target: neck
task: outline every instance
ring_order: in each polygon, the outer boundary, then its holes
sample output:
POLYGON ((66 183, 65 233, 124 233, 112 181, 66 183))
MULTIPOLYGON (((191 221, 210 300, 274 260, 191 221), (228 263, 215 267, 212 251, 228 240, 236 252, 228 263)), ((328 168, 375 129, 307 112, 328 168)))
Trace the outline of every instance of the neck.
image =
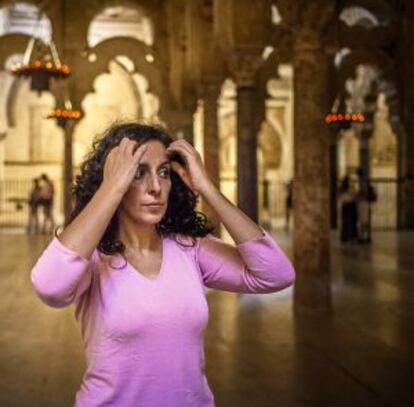
POLYGON ((137 250, 142 253, 155 251, 159 248, 161 237, 153 224, 140 224, 126 216, 119 216, 118 223, 119 221, 118 238, 123 243, 127 249, 137 250))

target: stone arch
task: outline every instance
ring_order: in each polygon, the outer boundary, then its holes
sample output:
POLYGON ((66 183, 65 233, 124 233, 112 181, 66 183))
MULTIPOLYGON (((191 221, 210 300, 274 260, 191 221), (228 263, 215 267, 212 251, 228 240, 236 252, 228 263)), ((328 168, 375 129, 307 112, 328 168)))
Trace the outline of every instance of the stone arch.
POLYGON ((106 9, 113 7, 117 7, 121 6, 132 9, 138 9, 144 12, 152 23, 154 36, 157 29, 157 24, 159 12, 159 7, 160 5, 158 1, 148 0, 130 1, 132 0, 102 0, 91 5, 87 5, 84 11, 85 17, 78 26, 79 30, 81 30, 80 37, 84 39, 86 45, 87 43, 88 30, 94 19, 106 9))
POLYGON ((360 65, 366 65, 375 67, 379 70, 378 82, 379 90, 385 94, 390 108, 390 118, 392 115, 394 121, 400 115, 399 106, 399 98, 398 87, 396 81, 396 76, 395 67, 391 59, 383 52, 379 50, 372 51, 359 50, 348 53, 343 59, 343 61, 339 69, 340 82, 340 89, 344 89, 346 80, 355 77, 357 67, 360 65))
MULTIPOLYGON (((30 36, 25 34, 7 34, 0 37, 0 67, 3 68, 8 57, 14 54, 23 54, 27 46, 30 36)), ((39 41, 44 45, 43 41, 39 41)))
MULTIPOLYGON (((38 1, 29 0, 25 0, 21 1, 3 1, 0 7, 0 12, 12 6, 28 6, 33 10, 26 10, 29 12, 33 12, 35 8, 37 12, 42 11, 42 24, 45 26, 46 32, 43 38, 38 36, 41 40, 48 43, 52 40, 53 36, 54 28, 54 22, 51 17, 51 13, 48 6, 41 8, 40 9, 38 1)), ((5 33, 5 35, 10 34, 21 34, 29 36, 33 35, 33 32, 27 32, 24 30, 18 30, 16 31, 10 31, 5 33)), ((37 20, 33 19, 34 23, 37 20)))
POLYGON ((261 127, 259 132, 258 143, 258 147, 262 149, 264 159, 263 166, 267 169, 271 169, 275 170, 279 169, 282 163, 283 153, 284 148, 280 131, 281 129, 276 128, 273 121, 268 120, 264 120, 261 127))
POLYGON ((371 28, 375 26, 379 26, 380 22, 376 15, 364 7, 358 6, 359 5, 350 6, 346 5, 341 11, 339 15, 339 19, 343 21, 347 25, 352 27, 356 26, 361 25, 366 28, 371 28))
POLYGON ((95 91, 87 93, 82 102, 82 108, 85 113, 84 117, 78 123, 75 130, 73 139, 75 147, 74 154, 74 161, 75 165, 79 165, 90 148, 94 136, 99 134, 115 120, 135 120, 142 117, 142 106, 143 98, 132 78, 131 72, 115 59, 109 62, 107 71, 95 77, 93 85, 95 91))
POLYGON ((278 67, 280 63, 280 59, 279 54, 276 50, 273 50, 262 64, 259 69, 259 79, 260 87, 264 89, 266 88, 268 80, 274 78, 278 78, 278 67))
POLYGON ((76 100, 78 107, 87 93, 94 92, 93 83, 96 77, 101 74, 108 71, 108 63, 120 55, 125 55, 134 63, 135 71, 141 73, 148 81, 149 86, 148 90, 156 95, 161 102, 160 111, 167 108, 170 103, 170 95, 166 83, 165 73, 161 65, 160 59, 152 47, 149 47, 141 42, 131 38, 118 37, 106 40, 100 43, 89 51, 97 56, 96 61, 91 64, 83 60, 74 72, 74 76, 79 75, 83 77, 76 79, 72 82, 77 82, 76 96, 76 100), (151 63, 144 58, 148 54, 154 55, 154 61, 151 63))
POLYGON ((381 0, 348 0, 342 9, 343 10, 348 8, 357 7, 364 9, 376 17, 380 25, 389 25, 387 26, 395 25, 397 18, 396 12, 390 5, 387 1, 381 0))
POLYGON ((14 78, 14 79, 10 87, 7 97, 6 107, 7 123, 8 127, 14 127, 16 124, 16 108, 15 110, 16 105, 15 101, 18 93, 22 84, 22 82, 21 78, 14 78))
POLYGON ((347 79, 355 77, 356 69, 358 65, 369 65, 374 66, 380 69, 382 78, 389 78, 391 81, 395 76, 395 68, 393 63, 389 56, 384 52, 380 50, 375 50, 359 49, 351 52, 344 56, 338 72, 339 74, 339 83, 343 86, 347 79))
MULTIPOLYGON (((19 77, 15 77, 10 74, 9 75, 12 79, 11 83, 7 90, 6 105, 6 115, 7 123, 8 127, 16 127, 16 99, 21 87, 26 79, 19 77)), ((8 55, 4 59, 0 55, 0 62, 2 62, 6 71, 10 63, 10 59, 14 57, 22 57, 22 53, 14 54, 11 47, 8 55)), ((21 39, 26 36, 22 34, 11 34, 10 36, 16 38, 21 39)), ((52 90, 49 90, 53 97, 57 97, 52 90)), ((0 45, 2 40, 5 37, 0 37, 0 45)), ((17 46, 15 49, 19 48, 17 46)), ((19 41, 16 42, 19 43, 19 41)))
MULTIPOLYGON (((125 4, 112 4, 102 8, 100 12, 93 17, 88 26, 87 41, 89 47, 93 47, 97 45, 101 42, 111 38, 118 37, 133 38, 149 46, 153 45, 154 41, 154 24, 145 9, 145 8, 136 3, 125 4), (101 18, 105 18, 104 13, 108 13, 111 9, 114 14, 117 8, 119 13, 121 11, 132 13, 142 17, 142 29, 148 31, 140 34, 138 29, 140 25, 137 21, 134 30, 121 30, 117 33, 108 35, 103 34, 104 36, 102 41, 98 38, 93 38, 93 31, 95 31, 95 37, 96 35, 96 22, 101 18)), ((108 24, 112 24, 109 20, 108 24)))
MULTIPOLYGON (((128 74, 128 75, 127 79, 130 86, 136 99, 139 100, 143 97, 142 96, 136 82, 134 81, 133 76, 132 76, 135 71, 135 67, 134 66, 132 70, 127 69, 125 65, 124 64, 120 62, 118 58, 113 59, 113 61, 124 71, 128 74)), ((143 113, 142 109, 142 106, 140 106, 140 110, 138 113, 141 117, 143 113)))

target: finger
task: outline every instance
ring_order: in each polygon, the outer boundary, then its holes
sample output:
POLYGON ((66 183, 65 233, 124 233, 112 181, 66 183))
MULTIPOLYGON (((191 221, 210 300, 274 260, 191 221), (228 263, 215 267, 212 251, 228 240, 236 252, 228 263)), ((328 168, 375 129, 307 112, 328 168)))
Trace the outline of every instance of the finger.
POLYGON ((187 184, 187 180, 188 178, 184 169, 181 165, 175 162, 174 161, 171 165, 172 170, 176 172, 183 181, 187 184))
POLYGON ((176 172, 186 185, 191 189, 193 189, 193 186, 190 178, 187 172, 180 164, 176 162, 172 162, 171 165, 172 169, 176 172))
POLYGON ((127 157, 132 157, 136 148, 138 144, 135 140, 128 140, 128 141, 125 145, 123 153, 127 155, 127 157))
POLYGON ((189 165, 189 158, 191 157, 191 153, 187 151, 184 147, 180 146, 176 146, 169 150, 168 149, 169 154, 176 153, 182 158, 187 166, 189 165))
POLYGON ((185 171, 185 170, 178 162, 174 161, 172 161, 171 164, 171 168, 180 175, 182 175, 185 171))
POLYGON ((197 153, 197 152, 190 144, 178 143, 178 142, 182 140, 178 140, 176 144, 174 146, 170 145, 167 149, 169 151, 177 149, 175 148, 182 149, 179 151, 183 151, 185 152, 189 155, 193 155, 194 157, 197 153))
POLYGON ((127 146, 128 139, 127 137, 123 137, 118 145, 119 149, 119 150, 122 154, 125 150, 126 144, 127 146))
POLYGON ((195 150, 194 146, 186 140, 184 139, 178 139, 180 140, 176 140, 172 143, 170 144, 176 144, 182 146, 190 151, 191 151, 195 150))
POLYGON ((119 152, 119 146, 116 146, 110 150, 106 157, 106 161, 107 160, 111 157, 115 155, 119 152))
POLYGON ((148 144, 144 144, 140 146, 136 149, 136 150, 134 154, 133 153, 134 162, 138 163, 139 162, 146 151, 148 147, 148 144))

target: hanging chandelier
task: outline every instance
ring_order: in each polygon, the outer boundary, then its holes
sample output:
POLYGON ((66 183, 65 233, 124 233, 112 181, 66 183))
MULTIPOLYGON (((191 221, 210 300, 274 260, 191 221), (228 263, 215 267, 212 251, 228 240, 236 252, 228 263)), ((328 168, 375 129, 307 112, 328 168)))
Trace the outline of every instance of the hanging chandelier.
POLYGON ((331 112, 325 116, 325 123, 330 126, 334 130, 346 130, 350 128, 352 124, 361 124, 365 122, 366 118, 364 114, 358 113, 343 113, 331 112))
POLYGON ((343 113, 330 113, 325 116, 325 123, 329 124, 332 123, 349 123, 347 124, 354 123, 361 123, 365 122, 365 115, 358 113, 359 114, 343 113))
POLYGON ((37 91, 39 95, 44 91, 49 91, 50 78, 61 79, 67 78, 70 74, 70 68, 60 60, 58 52, 53 40, 50 41, 50 45, 44 44, 36 35, 42 15, 40 11, 36 27, 33 34, 30 38, 24 54, 23 62, 14 64, 10 68, 11 73, 18 77, 30 78, 30 85, 31 89, 37 91))
POLYGON ((348 111, 352 109, 347 103, 347 96, 344 91, 340 91, 336 97, 330 110, 330 113, 326 114, 324 118, 324 122, 334 131, 343 130, 349 129, 354 124, 358 125, 365 124, 367 120, 367 116, 366 115, 356 111, 352 112, 348 111))
POLYGON ((81 111, 73 108, 72 103, 70 99, 68 90, 67 83, 63 83, 63 87, 62 89, 64 102, 59 104, 62 107, 58 107, 48 112, 46 116, 47 119, 56 119, 57 123, 59 127, 64 128, 69 121, 77 121, 81 119, 83 115, 81 111))
POLYGON ((77 121, 78 119, 79 121, 82 116, 82 115, 81 111, 72 109, 67 109, 65 108, 61 109, 57 108, 49 112, 46 117, 48 119, 56 119, 57 121, 58 126, 63 127, 61 128, 65 127, 68 121, 71 120, 77 121))

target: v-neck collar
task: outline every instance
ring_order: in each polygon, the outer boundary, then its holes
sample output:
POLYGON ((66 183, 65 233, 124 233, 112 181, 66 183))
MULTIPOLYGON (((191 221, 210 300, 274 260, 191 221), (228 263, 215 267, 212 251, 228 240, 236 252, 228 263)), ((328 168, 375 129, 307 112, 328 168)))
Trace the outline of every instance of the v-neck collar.
POLYGON ((130 271, 134 273, 136 275, 142 280, 154 284, 160 281, 163 277, 163 275, 165 271, 166 256, 167 238, 166 236, 161 236, 162 240, 162 255, 160 268, 155 278, 151 278, 147 277, 138 270, 125 258, 126 264, 126 268, 130 271))

